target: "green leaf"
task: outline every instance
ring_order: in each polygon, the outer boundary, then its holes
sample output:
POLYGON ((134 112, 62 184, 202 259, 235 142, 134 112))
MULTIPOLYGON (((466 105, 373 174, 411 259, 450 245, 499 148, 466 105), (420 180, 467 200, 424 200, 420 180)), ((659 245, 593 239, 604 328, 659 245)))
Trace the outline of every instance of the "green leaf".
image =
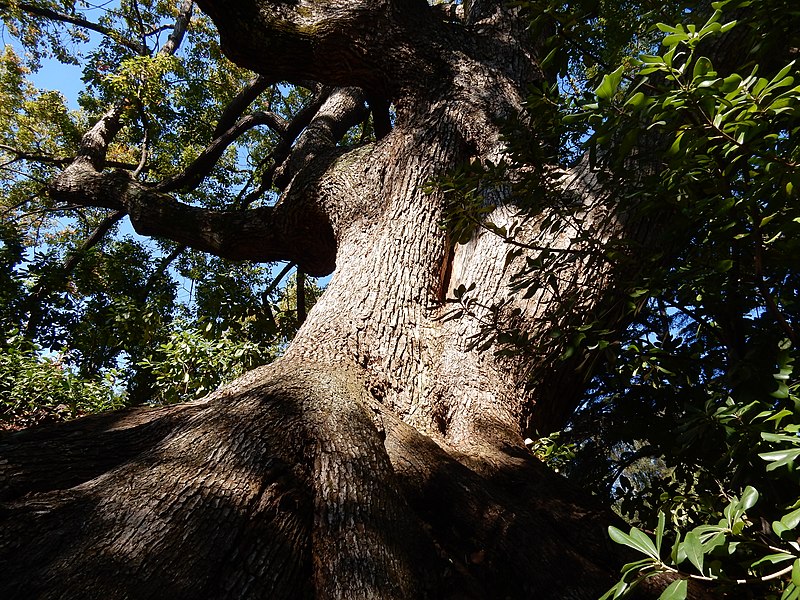
POLYGON ((720 532, 714 535, 707 540, 703 544, 703 549, 704 553, 709 554, 713 552, 715 548, 725 545, 726 541, 726 533, 720 532))
POLYGON ((793 530, 800 525, 800 508, 783 516, 779 521, 789 530, 793 530))
POLYGON ((771 527, 773 531, 779 538, 783 539, 783 533, 791 530, 787 528, 784 524, 778 521, 772 521, 771 527))
POLYGON ((665 33, 683 33, 684 31, 683 25, 680 23, 674 26, 663 23, 656 23, 656 27, 661 31, 665 33))
POLYGON ((637 92, 625 102, 625 106, 630 106, 635 109, 637 109, 643 105, 645 105, 647 101, 651 99, 641 92, 637 92))
POLYGON ((741 76, 735 73, 723 79, 722 84, 720 89, 724 93, 730 93, 734 91, 739 89, 743 81, 741 76))
POLYGON ((604 75, 600 85, 595 91, 597 98, 601 100, 610 100, 618 90, 622 75, 625 67, 621 66, 613 72, 609 74, 604 75))
POLYGON ((800 588, 792 582, 788 584, 781 595, 780 600, 796 600, 800 599, 800 588))
POLYGON ((778 82, 784 79, 788 74, 794 66, 796 61, 792 61, 785 66, 773 77, 772 82, 778 82))
POLYGON ((626 545, 630 545, 630 540, 629 536, 619 529, 613 526, 608 526, 608 532, 609 536, 615 543, 626 545))
POLYGON ((665 526, 666 516, 663 511, 659 511, 658 516, 658 522, 655 534, 656 535, 655 542, 656 548, 660 557, 660 553, 663 539, 663 535, 665 526))
POLYGON ((673 47, 682 42, 688 40, 690 36, 684 33, 676 33, 666 36, 662 41, 662 45, 669 47, 673 47))
POLYGON ((789 468, 793 468, 795 459, 797 459, 800 455, 800 449, 784 449, 786 450, 781 450, 764 453, 759 453, 760 458, 771 463, 766 469, 768 471, 772 471, 780 467, 785 466, 789 468))
POLYGON ((784 553, 775 553, 762 557, 751 564, 751 567, 755 567, 764 564, 778 564, 795 558, 794 554, 784 553))
POLYGON ((696 79, 704 77, 708 74, 713 72, 713 66, 710 60, 706 57, 699 57, 695 63, 693 69, 693 78, 696 79))
POLYGON ((658 600, 685 600, 687 593, 687 580, 683 579, 675 580, 663 591, 658 600))
POLYGON ((741 509, 745 511, 750 509, 757 503, 759 496, 758 492, 755 488, 751 486, 747 486, 744 491, 741 498, 740 503, 741 509))
POLYGON ((610 538, 617 543, 623 545, 630 547, 642 553, 654 558, 658 558, 658 553, 654 545, 647 535, 635 528, 631 528, 630 535, 626 534, 614 526, 609 526, 608 531, 610 538))
MULTIPOLYGON (((615 585, 599 598, 599 600, 612 600, 617 597, 617 591, 620 586, 623 583, 621 582, 615 585)), ((627 587, 627 584, 624 585, 627 587)))
POLYGON ((792 583, 796 586, 800 587, 800 559, 797 559, 793 564, 791 574, 792 583))
POLYGON ((659 559, 659 554, 657 548, 647 534, 636 528, 631 528, 630 533, 630 537, 638 543, 645 553, 654 558, 659 559))
POLYGON ((703 575, 704 555, 703 548, 698 535, 693 530, 687 534, 683 544, 687 558, 698 570, 703 575))
POLYGON ((733 265, 733 261, 730 259, 725 259, 718 261, 714 268, 716 272, 721 273, 727 272, 731 269, 733 265))

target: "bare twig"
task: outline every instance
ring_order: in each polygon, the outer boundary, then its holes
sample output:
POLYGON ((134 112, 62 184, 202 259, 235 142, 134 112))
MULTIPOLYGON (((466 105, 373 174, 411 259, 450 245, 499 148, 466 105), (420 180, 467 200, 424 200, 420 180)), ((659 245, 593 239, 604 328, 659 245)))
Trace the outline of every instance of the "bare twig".
POLYGON ((159 278, 163 276, 164 273, 171 263, 175 261, 187 248, 187 246, 183 244, 178 244, 169 254, 162 258, 156 268, 148 279, 143 290, 142 297, 142 302, 146 301, 149 295, 152 291, 159 278))

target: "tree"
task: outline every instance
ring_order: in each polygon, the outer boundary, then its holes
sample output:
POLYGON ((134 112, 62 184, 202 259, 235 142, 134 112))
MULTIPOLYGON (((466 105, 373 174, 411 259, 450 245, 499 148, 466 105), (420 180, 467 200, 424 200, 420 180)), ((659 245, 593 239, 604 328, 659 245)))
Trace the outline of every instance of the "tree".
MULTIPOLYGON (((151 409, 136 408, 15 433, 1 439, 4 514, 0 548, 7 597, 505 597, 594 598, 611 586, 622 555, 604 534, 612 515, 532 457, 524 440, 561 427, 574 411, 602 355, 600 345, 565 344, 572 314, 611 333, 625 330, 631 273, 640 276, 649 264, 628 251, 608 251, 619 240, 645 245, 661 242, 659 221, 618 200, 653 171, 654 155, 643 153, 641 176, 624 183, 603 177, 589 156, 572 165, 555 162, 557 141, 547 129, 527 138, 536 151, 524 161, 514 149, 513 132, 537 127, 525 98, 557 74, 542 56, 556 25, 533 26, 525 10, 492 1, 433 6, 408 0, 226 3, 203 0, 197 5, 213 20, 227 58, 259 75, 237 93, 219 92, 225 109, 207 107, 200 84, 186 86, 192 114, 160 115, 168 89, 156 84, 175 69, 175 53, 190 21, 192 2, 181 2, 167 42, 151 56, 154 15, 170 7, 135 2, 126 34, 54 4, 1 3, 18 22, 61 21, 102 33, 108 40, 94 66, 98 72, 119 61, 119 71, 102 79, 87 107, 99 117, 72 139, 74 156, 9 146, 16 159, 44 163, 50 203, 89 208, 100 233, 126 215, 137 232, 234 261, 292 261, 309 275, 335 274, 284 354, 196 402, 151 409), (280 81, 302 86, 303 106, 288 119, 276 113, 262 95, 280 81), (261 157, 252 181, 225 181, 239 159, 229 148, 245 134, 261 157), (253 134, 255 125, 270 127, 270 136, 253 134)), ((634 142, 637 149, 664 144, 661 137, 634 142)), ((201 40, 213 38, 200 24, 201 40)))

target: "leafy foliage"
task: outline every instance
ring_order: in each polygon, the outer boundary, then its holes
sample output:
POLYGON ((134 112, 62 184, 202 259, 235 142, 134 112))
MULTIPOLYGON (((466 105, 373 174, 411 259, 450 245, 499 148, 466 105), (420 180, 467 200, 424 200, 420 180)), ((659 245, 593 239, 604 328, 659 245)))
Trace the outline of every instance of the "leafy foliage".
MULTIPOLYGON (((715 3, 710 14, 701 5, 686 11, 684 24, 655 26, 663 51, 647 46, 593 82, 590 95, 559 100, 564 131, 583 130, 593 163, 615 188, 626 192, 622 200, 630 212, 661 223, 660 244, 644 247, 631 240, 615 240, 603 249, 625 264, 625 255, 649 256, 647 273, 637 273, 622 303, 634 323, 626 333, 602 331, 602 319, 577 326, 568 335, 572 352, 600 351, 610 368, 597 376, 590 396, 548 453, 558 456, 560 443, 574 458, 561 469, 611 500, 635 526, 628 535, 612 528, 611 538, 647 556, 624 567, 622 579, 605 597, 622 598, 640 579, 662 571, 679 575, 661 598, 685 598, 687 577, 736 588, 738 596, 795 598, 798 593, 792 574, 800 568, 793 515, 800 504, 796 466, 800 412, 794 368, 800 328, 797 229, 800 219, 797 191, 800 163, 800 80, 796 63, 761 54, 780 45, 764 33, 772 15, 746 2, 715 3), (741 59, 732 61, 726 50, 728 43, 739 44, 741 59), (661 551, 665 536, 671 540, 672 552, 661 551), (723 11, 733 11, 738 20, 723 20, 723 11), (655 530, 654 540, 643 531, 655 530)), ((786 17, 798 18, 797 9, 787 9, 786 17)))
POLYGON ((203 331, 187 326, 180 326, 171 332, 168 340, 159 346, 154 354, 144 359, 138 364, 155 378, 153 403, 171 403, 191 400, 203 396, 255 366, 266 363, 274 357, 269 348, 264 348, 248 340, 236 339, 228 329, 220 335, 207 337, 214 326, 210 323, 203 331))
MULTIPOLYGON (((209 257, 163 241, 145 241, 135 235, 127 221, 104 210, 55 204, 46 186, 78 153, 82 136, 110 107, 120 107, 124 125, 107 151, 107 168, 123 169, 147 185, 181 174, 220 133, 216 130, 225 109, 253 80, 253 74, 237 67, 222 56, 216 31, 208 18, 186 3, 140 0, 97 5, 79 0, 71 2, 2 3, 2 26, 9 43, 0 56, 0 329, 15 332, 4 347, 3 421, 17 427, 45 418, 70 418, 82 413, 130 404, 177 401, 196 398, 252 366, 274 359, 299 326, 296 288, 273 282, 275 265, 246 265, 209 257), (35 86, 37 71, 53 63, 74 66, 85 84, 77 99, 35 86), (182 8, 191 8, 186 35, 174 37, 182 8), (49 381, 50 396, 43 397, 34 387, 49 381)), ((278 165, 280 135, 263 125, 246 129, 228 146, 208 174, 173 192, 183 203, 208 208, 227 208, 272 203, 276 197, 268 174, 278 165)), ((245 108, 254 115, 269 111, 288 121, 313 99, 311 93, 298 87, 266 85, 245 108)), ((320 290, 307 281, 304 291, 306 309, 312 305, 320 290)))
POLYGON ((17 332, 11 331, 0 346, 0 429, 15 429, 39 423, 76 417, 82 415, 117 408, 124 405, 125 398, 119 387, 119 373, 115 370, 107 370, 102 378, 83 379, 67 365, 64 354, 49 357, 41 355, 40 348, 28 341, 17 332))

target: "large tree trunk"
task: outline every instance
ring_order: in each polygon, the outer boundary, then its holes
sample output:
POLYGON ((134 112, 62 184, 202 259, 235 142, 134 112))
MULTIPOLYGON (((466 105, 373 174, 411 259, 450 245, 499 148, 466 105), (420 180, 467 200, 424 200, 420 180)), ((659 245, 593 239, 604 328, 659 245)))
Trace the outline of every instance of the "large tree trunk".
MULTIPOLYGON (((545 288, 527 301, 513 298, 508 282, 526 258, 495 233, 479 230, 467 244, 453 246, 441 226, 446 196, 428 185, 460 164, 506 160, 499 124, 520 114, 525 87, 539 79, 532 43, 513 11, 475 1, 464 21, 448 22, 417 2, 203 2, 197 3, 215 19, 231 58, 274 79, 313 80, 337 87, 300 138, 278 178, 286 183, 280 205, 244 217, 193 210, 117 174, 107 175, 87 160, 75 162, 52 187, 59 197, 127 211, 136 229, 237 258, 292 258, 312 275, 337 270, 284 357, 195 403, 159 409, 125 411, 7 435, 0 442, 0 595, 4 598, 594 598, 612 584, 619 557, 604 534, 611 515, 532 458, 522 439, 531 431, 560 425, 585 385, 573 362, 559 361, 546 324, 568 300, 575 310, 592 311, 605 302, 614 281, 611 266, 591 253, 560 272, 560 293, 545 288), (346 151, 334 146, 343 129, 363 115, 365 98, 391 100, 398 111, 393 130, 376 142, 346 151), (526 331, 535 358, 497 356, 498 344, 476 349, 470 342, 498 307, 506 324, 526 331), (454 288, 474 283, 472 310, 449 319, 454 288), (533 368, 540 374, 535 387, 526 386, 533 368)), ((623 226, 586 173, 577 171, 562 180, 585 209, 584 224, 597 241, 620 231, 623 226)), ((533 247, 575 248, 576 230, 539 227, 549 210, 523 223, 516 237, 533 247)), ((489 218, 500 227, 517 221, 515 204, 503 187, 482 192, 496 206, 489 218)))

